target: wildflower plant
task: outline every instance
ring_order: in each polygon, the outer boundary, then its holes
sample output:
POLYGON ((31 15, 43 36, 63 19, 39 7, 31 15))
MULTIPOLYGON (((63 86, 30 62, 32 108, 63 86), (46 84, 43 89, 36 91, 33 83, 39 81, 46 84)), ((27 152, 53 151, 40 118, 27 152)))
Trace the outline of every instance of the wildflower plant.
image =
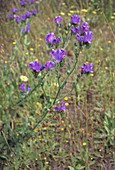
MULTIPOLYGON (((32 98, 32 96, 41 90, 43 94, 39 98, 42 104, 42 111, 41 116, 39 119, 33 111, 32 114, 35 119, 34 123, 31 127, 31 122, 27 116, 26 116, 22 126, 18 126, 17 130, 17 134, 22 137, 20 140, 24 138, 26 139, 30 139, 34 133, 34 131, 44 120, 48 120, 47 116, 49 112, 53 109, 52 118, 56 114, 61 113, 62 116, 66 109, 67 104, 63 101, 66 96, 75 88, 75 84, 79 82, 80 78, 85 74, 93 72, 93 65, 91 62, 88 66, 85 62, 81 69, 81 75, 79 72, 76 76, 76 80, 72 85, 70 91, 67 92, 67 94, 63 95, 63 91, 67 83, 70 76, 77 68, 77 64, 79 57, 80 52, 82 51, 83 47, 91 47, 91 42, 93 38, 92 33, 89 29, 88 23, 83 22, 81 26, 80 25, 81 21, 80 16, 74 15, 73 17, 71 14, 71 21, 67 25, 67 29, 63 29, 62 20, 63 20, 61 16, 56 17, 54 20, 54 24, 56 24, 58 32, 58 36, 52 32, 51 33, 47 33, 46 38, 46 45, 48 49, 48 54, 49 60, 43 63, 38 59, 40 61, 31 61, 26 68, 27 71, 32 79, 32 83, 33 84, 29 85, 29 77, 27 78, 21 76, 21 80, 24 82, 18 84, 17 99, 15 102, 12 93, 11 98, 11 102, 8 107, 9 111, 12 116, 16 115, 15 110, 13 110, 12 105, 16 108, 17 106, 24 107, 25 103, 29 102, 32 98), (67 58, 66 51, 67 53, 67 48, 73 38, 75 42, 72 48, 75 55, 74 60, 71 67, 69 63, 65 70, 67 58), (55 78, 57 86, 56 87, 55 96, 52 97, 50 88, 51 89, 52 87, 50 83, 49 76, 55 78), (65 69, 64 76, 60 71, 62 68, 65 69), (47 85, 48 81, 50 84, 47 85), (23 130, 21 129, 23 125, 23 130), (66 36, 65 34, 66 31, 66 36)), ((19 40, 16 42, 14 50, 15 50, 15 55, 17 51, 22 57, 22 61, 19 61, 19 66, 21 75, 24 69, 24 55, 27 50, 30 43, 28 40, 28 35, 31 29, 31 21, 32 17, 36 15, 37 11, 36 9, 27 11, 20 15, 17 10, 13 7, 12 13, 9 17, 9 19, 14 21, 19 29, 19 40), (22 42, 24 47, 24 54, 21 54, 19 46, 20 42, 22 42), (14 13, 18 13, 17 14, 16 18, 13 17, 14 13)), ((27 1, 23 0, 19 2, 22 9, 27 5, 27 1)), ((28 3, 29 5, 34 4, 34 0, 29 0, 28 3)), ((11 58, 11 62, 13 62, 15 58, 11 58)), ((10 125, 10 118, 9 123, 10 125)), ((20 80, 20 75, 19 78, 20 80)), ((5 114, 5 109, 4 112, 5 114)))

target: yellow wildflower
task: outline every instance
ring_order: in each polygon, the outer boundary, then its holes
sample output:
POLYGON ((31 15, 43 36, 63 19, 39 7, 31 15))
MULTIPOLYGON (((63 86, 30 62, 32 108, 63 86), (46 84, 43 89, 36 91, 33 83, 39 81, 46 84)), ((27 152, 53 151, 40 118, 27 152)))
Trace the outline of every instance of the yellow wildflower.
POLYGON ((68 12, 68 16, 71 16, 70 12, 69 14, 68 12))
POLYGON ((13 45, 17 44, 15 43, 17 42, 13 42, 13 45))
POLYGON ((16 135, 19 136, 19 134, 16 135))
POLYGON ((86 146, 86 143, 84 141, 83 146, 86 146))
POLYGON ((66 103, 64 104, 67 106, 70 104, 66 103))
POLYGON ((71 10, 70 13, 72 14, 76 12, 71 10))
POLYGON ((8 63, 8 61, 5 61, 5 63, 8 63))
POLYGON ((68 100, 67 96, 66 98, 65 96, 64 100, 68 100))
POLYGON ((108 67, 105 67, 105 69, 108 69, 108 67))
POLYGON ((27 55, 28 55, 28 52, 24 53, 27 55))
POLYGON ((42 104, 38 102, 36 104, 41 108, 42 108, 42 104))
POLYGON ((55 82, 54 85, 55 86, 59 87, 58 83, 56 84, 55 82))
POLYGON ((111 41, 108 41, 108 43, 111 43, 111 41))
POLYGON ((89 11, 86 9, 81 9, 81 11, 87 13, 89 11))
POLYGON ((101 52, 102 50, 104 49, 100 47, 101 52))
POLYGON ((33 51, 35 49, 31 48, 30 47, 30 51, 33 51))
POLYGON ((79 10, 77 10, 76 13, 79 14, 79 10))
POLYGON ((35 59, 35 61, 38 61, 38 59, 35 59))
POLYGON ((96 14, 96 11, 92 11, 93 14, 96 14))
POLYGON ((89 74, 92 76, 94 76, 94 74, 89 74))
POLYGON ((64 16, 66 14, 64 12, 60 12, 60 15, 64 16))
POLYGON ((61 131, 64 131, 64 128, 61 128, 61 131))
POLYGON ((49 164, 49 162, 46 162, 46 164, 49 164))
POLYGON ((114 19, 115 17, 113 16, 111 16, 111 19, 114 19))
POLYGON ((30 61, 28 60, 25 62, 30 63, 30 61))

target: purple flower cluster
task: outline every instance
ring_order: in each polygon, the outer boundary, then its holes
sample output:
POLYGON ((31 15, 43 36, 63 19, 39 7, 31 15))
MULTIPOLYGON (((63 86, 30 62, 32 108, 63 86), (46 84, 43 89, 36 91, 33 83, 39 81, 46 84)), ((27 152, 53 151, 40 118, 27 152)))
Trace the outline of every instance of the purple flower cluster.
POLYGON ((14 15, 9 14, 9 19, 13 20, 14 19, 14 15))
POLYGON ((21 20, 24 21, 25 21, 26 17, 26 15, 21 15, 21 20))
POLYGON ((42 70, 43 66, 41 64, 40 65, 38 61, 36 61, 33 63, 34 62, 29 63, 29 68, 33 70, 35 72, 40 72, 42 70))
POLYGON ((32 14, 35 15, 37 14, 37 10, 36 9, 32 11, 32 14))
POLYGON ((93 73, 93 63, 90 63, 89 66, 85 63, 84 62, 84 66, 81 66, 82 70, 81 69, 81 74, 86 73, 93 73))
POLYGON ((21 0, 23 1, 20 1, 20 5, 23 6, 25 5, 25 0, 21 0))
POLYGON ((59 36, 56 40, 56 36, 55 38, 53 31, 52 33, 48 33, 46 37, 46 44, 51 44, 53 46, 55 44, 57 44, 61 42, 61 40, 59 36))
POLYGON ((79 26, 75 28, 72 26, 71 31, 71 35, 75 33, 78 33, 79 35, 79 26))
POLYGON ((27 11, 26 14, 26 18, 28 18, 33 14, 31 12, 27 11))
POLYGON ((29 23, 26 27, 26 31, 25 29, 22 29, 22 33, 25 34, 23 33, 28 33, 30 30, 30 25, 29 23))
MULTIPOLYGON (((25 84, 23 84, 20 86, 20 90, 24 91, 25 93, 26 91, 26 89, 25 84)), ((31 89, 31 87, 28 87, 27 91, 27 95, 31 89)))
POLYGON ((29 63, 29 68, 32 69, 33 72, 39 72, 43 70, 45 67, 46 71, 48 71, 52 68, 56 66, 55 65, 54 62, 50 61, 47 61, 45 65, 42 65, 38 63, 40 62, 36 61, 33 63, 34 62, 29 63))
POLYGON ((81 34, 79 34, 80 30, 79 26, 75 27, 77 26, 75 25, 80 23, 80 17, 79 17, 76 15, 72 16, 71 17, 71 24, 73 24, 72 28, 71 29, 71 35, 76 33, 77 35, 77 39, 80 45, 81 45, 82 41, 84 43, 89 43, 90 44, 93 38, 92 33, 92 31, 87 32, 89 29, 88 23, 87 22, 83 22, 81 26, 81 34))
POLYGON ((11 11, 15 14, 17 11, 18 10, 14 8, 13 7, 11 11))
POLYGON ((58 112, 65 111, 66 111, 65 107, 66 109, 66 106, 64 102, 62 103, 60 108, 56 107, 58 106, 56 104, 54 108, 55 110, 56 111, 60 111, 58 112))
POLYGON ((71 24, 79 24, 80 22, 80 15, 79 17, 76 15, 72 16, 71 17, 71 24))
POLYGON ((92 33, 93 35, 92 31, 88 31, 90 32, 85 32, 84 41, 85 42, 91 43, 91 41, 93 38, 92 33))
POLYGON ((15 20, 17 24, 18 22, 19 24, 20 18, 20 16, 17 16, 15 20))
POLYGON ((81 34, 82 34, 88 31, 89 27, 87 22, 83 22, 83 24, 81 26, 81 34))
POLYGON ((60 24, 62 19, 61 15, 60 17, 59 15, 58 17, 54 19, 54 20, 56 24, 60 24))
POLYGON ((47 71, 51 69, 51 68, 55 67, 55 66, 54 62, 50 61, 47 61, 45 65, 46 72, 47 71))
POLYGON ((29 0, 29 4, 34 3, 36 1, 34 0, 29 0))
POLYGON ((53 48, 51 53, 50 51, 50 53, 54 60, 58 63, 65 57, 65 51, 63 49, 59 50, 55 50, 53 48))

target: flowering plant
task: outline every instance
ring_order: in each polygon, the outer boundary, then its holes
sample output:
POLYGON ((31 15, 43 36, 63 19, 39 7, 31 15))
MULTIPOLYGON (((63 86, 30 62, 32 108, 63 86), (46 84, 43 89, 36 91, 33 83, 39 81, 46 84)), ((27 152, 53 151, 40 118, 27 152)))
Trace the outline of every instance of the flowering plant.
MULTIPOLYGON (((90 31, 88 33, 89 27, 87 22, 83 22, 80 27, 80 23, 81 21, 80 16, 74 15, 75 16, 71 16, 71 20, 66 29, 63 32, 62 23, 61 23, 63 20, 61 16, 57 16, 54 20, 55 23, 58 29, 58 36, 54 35, 54 32, 48 33, 45 38, 46 40, 46 46, 48 46, 48 55, 51 59, 43 64, 41 62, 39 58, 39 61, 31 61, 28 66, 28 70, 31 75, 32 72, 33 78, 34 80, 35 78, 34 84, 32 87, 28 86, 29 78, 25 78, 25 76, 21 76, 21 80, 25 83, 19 85, 21 86, 19 88, 20 92, 19 97, 15 105, 18 106, 22 105, 23 103, 28 101, 31 96, 36 90, 41 88, 43 93, 42 96, 43 103, 42 106, 42 112, 41 117, 39 120, 35 115, 36 119, 34 125, 31 130, 32 132, 37 127, 39 127, 40 123, 45 119, 48 113, 51 109, 54 109, 54 114, 59 113, 64 113, 66 110, 66 103, 63 102, 63 98, 69 94, 75 87, 76 82, 78 83, 81 77, 85 74, 93 73, 93 63, 90 63, 89 66, 85 63, 84 62, 84 66, 81 67, 81 75, 80 73, 76 76, 76 80, 75 81, 72 85, 70 90, 67 94, 63 95, 63 90, 67 83, 68 79, 72 73, 76 70, 76 66, 78 61, 79 55, 83 48, 83 46, 88 47, 90 47, 92 39, 93 39, 92 32, 93 31, 90 31), (64 66, 66 62, 67 58, 66 54, 68 45, 71 41, 72 38, 74 38, 75 42, 72 50, 75 54, 74 60, 72 66, 68 62, 68 67, 64 71, 64 75, 63 77, 63 73, 60 73, 60 71, 64 66), (47 82, 49 82, 48 90, 49 89, 51 88, 49 77, 57 78, 56 79, 57 92, 56 90, 55 94, 56 95, 52 97, 48 91, 45 86, 46 86, 47 82), (58 103, 62 102, 60 107, 59 108, 58 103)), ((35 9, 31 11, 26 11, 26 13, 21 15, 22 16, 17 15, 16 19, 15 17, 15 22, 19 25, 20 29, 20 37, 22 38, 24 45, 24 53, 26 49, 27 51, 27 47, 29 43, 27 39, 28 34, 30 30, 31 23, 31 19, 32 15, 36 15, 37 14, 37 10, 35 9)), ((28 3, 23 0, 19 2, 22 8, 28 3)), ((20 62, 20 71, 24 67, 23 63, 20 62)), ((35 2, 33 1, 35 0, 30 0, 28 1, 30 5, 35 2)), ((13 14, 17 12, 17 11, 14 7, 12 10, 13 14)), ((9 14, 9 19, 13 20, 13 16, 9 14)))

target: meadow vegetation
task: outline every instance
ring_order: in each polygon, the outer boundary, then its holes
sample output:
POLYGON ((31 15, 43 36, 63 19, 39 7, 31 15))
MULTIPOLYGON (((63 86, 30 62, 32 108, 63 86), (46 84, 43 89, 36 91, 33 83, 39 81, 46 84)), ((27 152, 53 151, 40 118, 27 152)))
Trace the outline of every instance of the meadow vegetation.
POLYGON ((59 170, 90 170, 113 170, 115 167, 115 144, 114 140, 115 136, 115 63, 115 5, 113 0, 36 0, 23 7, 20 5, 20 1, 14 0, 10 2, 0 0, 1 5, 0 9, 2 14, 0 26, 0 116, 0 169, 8 170, 14 169, 59 170), (81 22, 88 22, 89 30, 93 32, 93 38, 90 44, 84 42, 83 46, 79 45, 76 34, 71 35, 71 16, 77 15, 80 16, 81 22), (7 16, 12 13, 12 8, 16 8, 20 16, 28 11, 37 10, 32 13, 34 14, 20 25, 14 20, 7 16), (51 55, 52 48, 59 49, 63 48, 65 51, 65 57, 60 59, 63 60, 58 63, 51 55), (55 42, 54 46, 51 44, 46 44, 46 34, 54 32, 56 39, 61 38, 61 43, 55 42), (81 74, 81 67, 85 63, 88 65, 93 62, 93 72, 89 71, 90 74, 81 74), (61 27, 53 21, 58 16, 62 16, 61 27), (40 65, 40 72, 32 68, 35 61, 38 65, 38 60, 40 65), (27 23, 31 25, 22 30, 27 23), (53 61, 49 67, 47 61, 53 61))

